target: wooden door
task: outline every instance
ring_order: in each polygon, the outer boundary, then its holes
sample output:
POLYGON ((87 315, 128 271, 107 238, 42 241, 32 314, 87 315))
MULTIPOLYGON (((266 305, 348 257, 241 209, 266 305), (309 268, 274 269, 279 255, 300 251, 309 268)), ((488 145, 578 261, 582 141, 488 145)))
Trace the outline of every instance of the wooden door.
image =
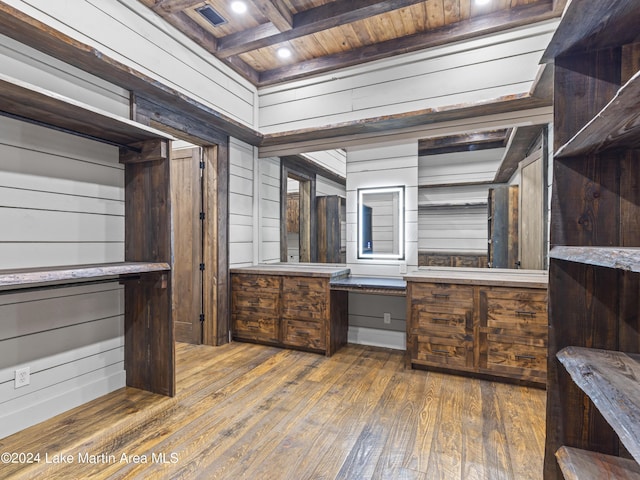
POLYGON ((203 210, 202 197, 202 184, 200 164, 201 148, 173 150, 171 161, 171 186, 172 218, 174 245, 174 258, 172 266, 173 285, 172 298, 172 309, 176 341, 198 344, 202 342, 202 329, 200 320, 203 310, 203 280, 201 272, 203 236, 200 214, 203 210))
POLYGON ((537 154, 524 161, 521 170, 520 221, 520 264, 522 269, 533 269, 540 270, 545 268, 545 209, 543 177, 543 163, 541 152, 537 152, 537 154))

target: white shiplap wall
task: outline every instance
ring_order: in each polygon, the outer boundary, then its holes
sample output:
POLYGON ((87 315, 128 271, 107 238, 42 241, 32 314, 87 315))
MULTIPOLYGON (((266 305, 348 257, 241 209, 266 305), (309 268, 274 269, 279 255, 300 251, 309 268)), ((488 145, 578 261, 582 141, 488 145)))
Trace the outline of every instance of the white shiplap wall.
POLYGON ((255 118, 256 90, 253 86, 163 20, 140 2, 133 0, 76 0, 72 2, 43 0, 7 0, 8 4, 68 35, 95 48, 100 52, 161 82, 181 93, 238 121, 252 127, 256 124, 255 118))
MULTIPOLYGON (((368 276, 401 277, 400 266, 406 262, 407 271, 417 270, 418 229, 418 141, 384 143, 362 147, 347 148, 347 266, 351 269, 352 275, 368 276), (405 185, 405 244, 406 260, 400 261, 362 260, 357 259, 357 192, 359 188, 394 186, 405 185)), ((353 343, 369 344, 401 349, 405 349, 405 334, 406 314, 396 297, 380 295, 368 295, 364 298, 357 294, 349 294, 349 341, 353 343), (392 313, 392 323, 388 325, 383 324, 383 313, 392 313)))
POLYGON ((278 86, 260 89, 259 94, 260 115, 259 126, 264 133, 311 128, 451 105, 473 103, 516 93, 527 93, 536 77, 540 57, 557 25, 557 21, 549 21, 475 39, 399 56, 278 86))
POLYGON ((259 216, 260 245, 259 260, 260 263, 280 262, 280 180, 281 170, 279 158, 269 158, 267 159, 261 159, 258 163, 259 187, 259 200, 258 204, 259 216))
POLYGON ((424 156, 419 158, 419 182, 421 186, 418 195, 420 208, 419 213, 419 251, 453 251, 483 253, 487 250, 487 197, 490 184, 480 184, 476 182, 488 182, 493 179, 502 159, 504 148, 466 152, 462 152, 424 156), (463 184, 447 186, 445 184, 463 184))
MULTIPOLYGON (((0 223, 4 226, 0 232, 0 269, 27 267, 124 261, 124 171, 118 160, 117 148, 0 116, 0 223)), ((0 294, 0 438, 125 385, 124 356, 124 290, 117 282, 103 284, 0 294), (31 382, 29 386, 15 389, 13 380, 15 368, 31 367, 31 382)))
POLYGON ((229 147, 230 176, 229 181, 229 263, 231 268, 254 265, 254 174, 254 148, 250 145, 231 137, 229 147))

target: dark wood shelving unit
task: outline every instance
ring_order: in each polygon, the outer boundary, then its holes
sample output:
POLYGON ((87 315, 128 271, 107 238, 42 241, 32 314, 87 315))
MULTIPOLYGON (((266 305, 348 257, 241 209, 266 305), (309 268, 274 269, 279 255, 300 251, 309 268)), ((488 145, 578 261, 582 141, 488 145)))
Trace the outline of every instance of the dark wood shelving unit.
POLYGON ((582 264, 608 268, 635 272, 640 273, 640 248, 599 247, 583 247, 557 246, 550 251, 550 258, 560 260, 582 264))
POLYGON ((43 288, 87 282, 101 281, 117 279, 124 279, 146 273, 165 272, 170 271, 170 265, 166 263, 138 262, 122 262, 118 263, 95 264, 71 266, 57 266, 42 268, 31 268, 8 270, 0 270, 0 291, 30 288, 43 288))
POLYGON ((0 115, 23 121, 119 147, 119 159, 125 166, 125 262, 116 263, 0 270, 0 294, 30 288, 45 288, 99 281, 124 279, 125 288, 125 365, 128 386, 170 396, 175 395, 175 360, 171 306, 171 288, 170 261, 172 257, 171 246, 170 175, 169 162, 170 142, 173 138, 165 133, 5 75, 0 75, 0 115))
POLYGON ((573 380, 588 396, 616 432, 628 451, 636 460, 640 462, 640 394, 640 355, 621 352, 569 346, 558 352, 557 357, 568 372, 573 380))
POLYGON ((565 479, 570 480, 601 479, 632 480, 640 480, 640 466, 633 460, 598 453, 569 447, 561 447, 556 454, 557 459, 565 479))
POLYGON ((640 383, 640 297, 640 124, 640 46, 637 26, 640 22, 640 2, 629 0, 602 2, 598 0, 572 0, 542 60, 555 64, 554 97, 554 161, 550 240, 549 301, 549 353, 547 395, 547 431, 544 479, 611 478, 640 478, 640 383), (636 461, 626 458, 630 453, 636 461))

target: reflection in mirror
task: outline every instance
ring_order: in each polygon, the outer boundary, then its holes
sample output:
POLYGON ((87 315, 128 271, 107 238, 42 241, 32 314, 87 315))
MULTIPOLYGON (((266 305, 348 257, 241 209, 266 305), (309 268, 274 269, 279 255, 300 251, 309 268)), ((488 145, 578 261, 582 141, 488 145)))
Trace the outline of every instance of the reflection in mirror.
POLYGON ((388 187, 358 189, 358 258, 365 259, 404 259, 404 186, 388 187))

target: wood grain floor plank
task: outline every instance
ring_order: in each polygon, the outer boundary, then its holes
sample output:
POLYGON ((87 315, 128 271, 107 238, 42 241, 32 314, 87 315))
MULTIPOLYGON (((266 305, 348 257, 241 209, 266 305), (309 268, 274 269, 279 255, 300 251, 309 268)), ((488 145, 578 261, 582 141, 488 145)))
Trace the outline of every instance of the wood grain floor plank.
POLYGON ((386 479, 399 480, 466 479, 542 479, 545 391, 430 372, 405 369, 403 352, 349 344, 331 357, 244 343, 234 343, 221 347, 177 344, 177 395, 172 399, 126 388, 0 441, 1 450, 10 451, 24 447, 49 453, 64 452, 113 455, 117 462, 37 466, 19 469, 0 464, 0 478, 95 479, 267 479, 386 479), (121 454, 147 457, 147 463, 120 462, 121 454), (171 463, 171 452, 178 455, 176 463, 171 463), (159 454, 167 454, 166 463, 162 463, 159 454))

